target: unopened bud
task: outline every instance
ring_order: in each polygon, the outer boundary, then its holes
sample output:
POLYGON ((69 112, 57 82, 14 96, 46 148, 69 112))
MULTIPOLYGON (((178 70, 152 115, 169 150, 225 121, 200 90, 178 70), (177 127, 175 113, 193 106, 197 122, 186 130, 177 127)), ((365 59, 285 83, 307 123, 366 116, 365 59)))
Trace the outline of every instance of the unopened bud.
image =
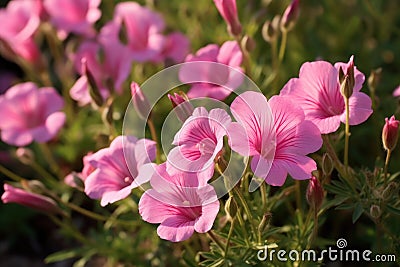
POLYGON ((187 96, 182 92, 178 92, 180 93, 174 93, 174 95, 172 95, 168 94, 168 97, 171 102, 175 112, 180 121, 184 122, 187 118, 191 116, 194 110, 193 106, 190 102, 187 96))
POLYGON ((258 232, 262 233, 263 232, 267 229, 271 218, 272 218, 272 214, 269 212, 268 212, 264 214, 262 219, 259 225, 258 226, 258 232))
POLYGON ((394 114, 390 119, 386 118, 385 119, 385 124, 382 131, 382 139, 383 145, 385 150, 393 150, 397 144, 398 136, 399 121, 395 119, 394 114))
POLYGON ((101 113, 102 121, 107 125, 111 126, 113 123, 113 103, 111 97, 107 102, 106 106, 104 108, 101 113))
POLYGON ((256 45, 255 41, 253 40, 255 39, 253 39, 247 35, 246 35, 242 38, 241 42, 241 46, 248 52, 252 52, 255 49, 256 45))
POLYGON ((236 216, 238 208, 235 200, 231 195, 226 202, 225 205, 225 211, 229 219, 232 220, 236 216))
POLYGON ((380 81, 382 74, 382 68, 377 68, 379 69, 371 70, 370 76, 368 78, 368 84, 370 91, 375 91, 376 88, 380 81))
POLYGON ((316 177, 312 176, 310 180, 307 188, 306 197, 307 201, 311 207, 315 210, 319 210, 319 209, 322 204, 324 197, 324 192, 322 187, 320 183, 316 177))
POLYGON ((35 158, 34 154, 32 150, 28 148, 21 147, 17 149, 15 153, 16 153, 17 158, 24 164, 28 165, 32 164, 35 160, 35 158))
POLYGON ((274 41, 275 41, 279 34, 279 30, 280 16, 278 15, 274 17, 275 18, 271 21, 267 20, 264 24, 262 29, 262 33, 263 39, 267 42, 271 43, 274 41))
POLYGON ((101 107, 102 106, 104 102, 103 100, 103 96, 102 96, 99 88, 95 80, 93 75, 89 69, 87 65, 87 59, 84 57, 81 62, 82 64, 82 72, 87 78, 87 79, 89 86, 89 93, 91 98, 95 104, 99 107, 101 107))
POLYGON ((375 205, 371 205, 370 209, 370 213, 371 217, 375 219, 379 218, 381 214, 381 210, 379 206, 374 204, 375 205))
POLYGON ((339 73, 340 91, 343 96, 344 97, 348 99, 349 98, 350 98, 353 93, 353 89, 355 84, 354 69, 354 58, 352 55, 346 67, 346 74, 340 66, 339 71, 339 73))
POLYGON ((291 4, 287 7, 283 15, 282 14, 282 19, 280 25, 282 31, 290 31, 294 26, 299 16, 300 11, 299 4, 299 0, 293 0, 291 4))
POLYGON ((325 153, 322 158, 322 169, 323 173, 325 176, 329 176, 332 172, 334 167, 332 159, 328 153, 325 153))
POLYGON ((388 200, 394 196, 396 196, 398 191, 398 187, 397 183, 393 182, 390 182, 387 187, 383 190, 382 195, 383 200, 388 200))
POLYGON ((237 36, 241 34, 242 30, 242 27, 238 18, 238 14, 237 9, 236 0, 214 0, 214 2, 219 12, 224 19, 228 26, 228 30, 233 36, 237 36))
POLYGON ((37 180, 22 180, 21 182, 21 186, 26 190, 30 192, 41 194, 47 191, 47 190, 43 183, 37 180))
POLYGON ((144 95, 140 87, 137 83, 133 82, 131 84, 131 91, 133 104, 136 111, 140 118, 144 120, 147 120, 148 115, 150 114, 151 108, 148 100, 144 95))

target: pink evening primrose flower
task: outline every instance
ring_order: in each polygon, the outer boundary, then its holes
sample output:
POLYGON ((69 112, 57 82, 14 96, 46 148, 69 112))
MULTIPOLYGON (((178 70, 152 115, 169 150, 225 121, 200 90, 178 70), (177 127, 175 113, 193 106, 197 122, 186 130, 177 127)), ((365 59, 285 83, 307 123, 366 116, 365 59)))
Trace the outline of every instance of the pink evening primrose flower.
POLYGON ((231 118, 225 110, 217 108, 213 109, 209 112, 203 107, 199 107, 194 110, 192 115, 187 119, 180 130, 176 134, 172 143, 177 146, 170 151, 167 158, 169 163, 168 168, 171 166, 173 168, 188 172, 198 172, 200 176, 207 180, 212 177, 214 170, 214 160, 223 147, 223 138, 227 133, 227 127, 231 122, 231 118))
POLYGON ((117 27, 113 38, 118 40, 118 35, 122 27, 127 39, 127 45, 131 52, 134 60, 139 62, 152 61, 156 60, 162 53, 166 41, 162 33, 165 27, 163 18, 157 13, 147 8, 142 6, 135 2, 123 2, 116 5, 114 15, 114 20, 108 24, 112 24, 116 23, 117 27))
POLYGON ((242 27, 238 18, 238 14, 237 9, 236 0, 214 0, 214 2, 219 12, 226 22, 228 26, 228 31, 233 35, 238 35, 242 32, 242 27))
MULTIPOLYGON (((287 95, 297 103, 305 112, 306 119, 311 120, 320 130, 322 134, 326 134, 334 132, 339 128, 341 122, 345 123, 346 118, 345 105, 344 99, 340 91, 339 72, 339 68, 342 67, 344 73, 347 73, 347 68, 351 62, 347 64, 345 63, 337 63, 333 67, 329 62, 323 61, 317 61, 313 62, 307 62, 303 64, 300 70, 299 78, 291 78, 281 91, 280 95, 287 95)), ((357 125, 367 120, 373 112, 371 108, 372 102, 367 94, 360 92, 365 78, 364 74, 359 71, 354 66, 354 71, 355 83, 351 97, 349 98, 350 118, 350 125, 357 125)))
POLYGON ((101 199, 101 205, 103 206, 125 198, 130 194, 131 190, 148 181, 149 177, 145 177, 139 174, 151 166, 149 163, 155 159, 156 143, 150 140, 144 139, 139 140, 133 136, 120 136, 113 140, 109 147, 102 149, 90 156, 89 164, 95 169, 86 177, 85 184, 85 192, 90 198, 97 199, 101 199))
POLYGON ((1 195, 1 200, 5 203, 16 203, 33 209, 47 213, 55 214, 59 212, 60 210, 55 201, 51 198, 34 193, 29 192, 19 188, 14 187, 8 184, 4 184, 4 192, 2 196, 1 195))
POLYGON ((66 118, 64 113, 60 111, 63 107, 64 103, 62 98, 57 93, 54 88, 49 87, 43 88, 38 88, 33 82, 26 82, 11 87, 4 95, 0 96, 0 114, 2 114, 2 119, 0 120, 1 138, 5 143, 17 146, 24 146, 29 144, 33 141, 42 142, 46 142, 53 138, 64 124, 66 118))
POLYGON ((151 175, 150 182, 152 189, 147 190, 142 196, 139 202, 139 213, 145 221, 155 224, 160 224, 157 229, 157 234, 162 238, 174 242, 178 242, 186 240, 191 237, 194 232, 203 233, 207 232, 211 229, 219 210, 219 202, 213 187, 195 173, 179 172, 168 173, 166 163, 163 164, 156 166, 151 175))
POLYGON ((174 32, 172 33, 167 35, 165 45, 163 49, 161 59, 165 59, 170 60, 173 62, 178 63, 183 62, 189 51, 189 46, 190 44, 188 38, 183 34, 179 32, 174 32))
POLYGON ((37 5, 37 1, 25 0, 18 1, 10 1, 6 8, 0 9, 0 23, 1 27, 0 34, 0 39, 6 42, 11 49, 18 55, 24 59, 32 63, 38 61, 40 55, 39 50, 33 38, 40 24, 40 11, 37 5))
POLYGON ((224 100, 231 92, 239 87, 243 80, 243 75, 240 66, 242 62, 242 53, 236 41, 226 41, 220 48, 215 44, 211 44, 198 50, 195 55, 190 54, 186 57, 185 62, 198 62, 198 64, 186 64, 180 69, 179 78, 183 83, 194 83, 187 94, 189 98, 205 97, 209 97, 220 100, 224 100), (214 62, 226 65, 226 68, 219 68, 215 69, 211 68, 209 64, 201 64, 201 61, 214 62), (203 82, 196 82, 198 81, 205 81, 203 82))
POLYGON ((44 0, 44 6, 48 14, 49 14, 51 23, 58 29, 58 34, 60 39, 65 39, 69 33, 74 33, 90 37, 95 36, 95 31, 92 25, 102 16, 99 7, 101 0, 44 0))
POLYGON ((251 167, 255 175, 264 179, 269 185, 279 186, 283 185, 288 173, 295 179, 301 180, 311 178, 311 172, 317 169, 315 161, 305 155, 317 151, 322 145, 322 139, 318 128, 310 121, 305 120, 304 111, 287 97, 277 96, 272 97, 268 102, 262 94, 257 92, 245 92, 237 97, 231 104, 231 110, 237 122, 232 123, 228 129, 231 147, 235 151, 244 156, 252 156, 251 167), (267 111, 272 110, 272 115, 267 111))

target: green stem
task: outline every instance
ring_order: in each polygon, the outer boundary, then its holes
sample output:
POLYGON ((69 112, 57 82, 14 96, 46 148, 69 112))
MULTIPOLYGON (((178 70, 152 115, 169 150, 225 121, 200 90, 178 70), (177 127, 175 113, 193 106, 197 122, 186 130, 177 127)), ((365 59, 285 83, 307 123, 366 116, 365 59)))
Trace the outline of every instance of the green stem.
POLYGON ((285 30, 282 31, 282 36, 281 43, 279 51, 279 65, 282 62, 284 57, 287 43, 287 31, 285 30))
POLYGON ((262 202, 262 212, 264 213, 266 211, 267 201, 267 194, 268 194, 267 192, 266 183, 264 182, 263 181, 260 187, 260 191, 262 202))
POLYGON ((207 231, 207 234, 213 242, 217 244, 217 246, 222 250, 220 251, 225 251, 225 249, 223 245, 213 232, 211 229, 208 233, 207 231))
POLYGON ((386 188, 388 181, 387 173, 388 171, 388 167, 391 155, 391 151, 393 150, 389 149, 388 148, 387 152, 384 168, 384 184, 385 188, 386 188))
POLYGON ((0 172, 4 174, 4 175, 17 182, 19 182, 26 179, 24 179, 24 178, 14 173, 6 168, 2 165, 0 165, 0 172))
POLYGON ((346 97, 344 98, 345 102, 346 115, 345 128, 345 139, 344 158, 344 162, 346 174, 348 171, 348 160, 349 142, 350 133, 349 114, 349 99, 346 97))
POLYGON ((160 164, 161 162, 161 149, 158 140, 157 134, 154 123, 152 117, 152 115, 150 115, 148 120, 147 123, 149 127, 150 132, 152 140, 155 142, 156 142, 157 149, 156 150, 156 160, 157 164, 160 164))
POLYGON ((296 205, 298 210, 301 210, 301 185, 299 180, 295 180, 295 191, 296 201, 296 205))
POLYGON ((235 218, 233 218, 231 222, 230 228, 228 234, 225 247, 224 254, 225 258, 227 257, 229 249, 230 240, 233 233, 234 226, 235 222, 235 218))
POLYGON ((258 233, 257 232, 255 227, 254 224, 251 212, 249 207, 240 190, 236 185, 233 189, 233 190, 245 212, 247 216, 250 223, 250 226, 254 234, 258 233))
POLYGON ((47 143, 39 143, 39 148, 45 157, 45 158, 48 162, 51 170, 60 177, 62 177, 61 172, 60 174, 60 169, 56 160, 54 157, 54 155, 51 151, 47 143))
POLYGON ((89 242, 78 230, 71 226, 71 224, 66 224, 56 217, 51 215, 52 216, 49 216, 52 221, 59 226, 68 232, 77 240, 84 244, 89 244, 89 242))

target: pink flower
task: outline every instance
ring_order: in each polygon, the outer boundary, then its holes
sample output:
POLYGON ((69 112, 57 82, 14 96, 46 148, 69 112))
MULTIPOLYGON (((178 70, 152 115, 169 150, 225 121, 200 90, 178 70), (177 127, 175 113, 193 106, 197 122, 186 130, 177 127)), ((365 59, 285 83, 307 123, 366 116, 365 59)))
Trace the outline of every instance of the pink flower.
POLYGON ((394 114, 390 119, 386 118, 385 119, 385 124, 382 131, 382 140, 385 150, 393 150, 395 147, 397 143, 398 137, 398 132, 400 121, 396 120, 394 114))
POLYGON ((99 8, 101 0, 44 0, 44 6, 48 14, 49 14, 51 23, 57 28, 60 39, 65 39, 69 33, 74 33, 90 37, 94 36, 95 32, 93 25, 101 16, 101 12, 99 8))
POLYGON ((22 189, 14 187, 8 184, 4 184, 4 191, 5 191, 1 197, 3 203, 16 203, 33 209, 47 213, 55 214, 59 212, 60 210, 56 203, 53 199, 34 193, 28 192, 22 189))
POLYGON ((90 156, 89 163, 95 170, 90 172, 85 181, 85 192, 90 198, 97 199, 101 199, 101 205, 104 206, 127 197, 133 189, 148 181, 149 177, 144 177, 139 174, 151 166, 149 163, 155 159, 155 153, 156 149, 155 142, 145 139, 138 140, 135 136, 120 136, 113 140, 109 147, 102 149, 90 156))
MULTIPOLYGON (((300 70, 299 78, 294 78, 290 80, 281 91, 280 95, 287 95, 297 103, 304 111, 307 119, 311 121, 318 126, 322 134, 326 134, 334 132, 339 128, 341 122, 345 123, 345 105, 343 96, 341 96, 338 70, 341 66, 345 74, 347 71, 348 63, 336 63, 334 67, 328 62, 320 61, 314 62, 307 62, 303 64, 300 70)), ((371 99, 364 93, 360 92, 363 83, 365 78, 361 72, 354 68, 355 83, 351 97, 349 98, 350 114, 350 125, 356 125, 365 121, 372 114, 371 103, 371 99)))
POLYGON ((231 110, 237 122, 230 125, 228 130, 229 134, 231 148, 235 151, 244 156, 252 156, 251 167, 256 176, 264 178, 267 183, 276 186, 282 186, 288 173, 295 179, 310 179, 312 171, 317 169, 316 162, 305 155, 316 151, 321 147, 322 141, 319 130, 312 122, 305 120, 304 111, 287 97, 275 96, 267 102, 265 98, 261 93, 253 92, 245 92, 237 97, 231 105, 231 110), (272 114, 268 111, 271 110, 272 114))
POLYGON ((47 87, 39 89, 34 83, 26 82, 11 87, 4 95, 0 96, 0 114, 2 114, 2 118, 0 121, 1 139, 8 144, 18 146, 24 146, 29 144, 33 141, 42 142, 46 142, 53 138, 64 124, 65 120, 65 114, 60 111, 63 107, 64 103, 62 98, 58 95, 54 88, 47 87))
POLYGON ((226 22, 228 26, 228 31, 233 35, 238 35, 242 32, 242 27, 238 18, 238 14, 237 9, 236 0, 214 0, 214 2, 219 12, 226 22))
POLYGON ((133 105, 137 113, 140 118, 147 121, 147 119, 151 111, 150 103, 143 93, 140 87, 137 83, 133 82, 131 84, 131 92, 133 105))
POLYGON ((239 87, 243 80, 243 75, 240 66, 242 62, 242 53, 236 41, 227 41, 219 49, 218 45, 212 44, 198 50, 195 55, 190 54, 186 57, 185 62, 198 62, 195 64, 187 64, 182 66, 179 73, 180 80, 185 83, 194 83, 188 93, 188 98, 209 97, 221 100, 225 99, 231 92, 239 87), (210 64, 203 64, 197 61, 217 62, 228 66, 210 66, 210 64))
POLYGON ((33 38, 40 24, 39 10, 37 7, 37 2, 29 0, 21 0, 19 1, 10 1, 6 8, 0 9, 0 26, 1 24, 0 38, 7 43, 7 46, 13 50, 19 56, 32 63, 38 61, 40 55, 39 50, 33 38))
POLYGON ((400 85, 394 90, 392 95, 395 97, 400 97, 400 85))
POLYGON ((69 174, 64 178, 64 182, 70 186, 73 187, 77 187, 75 180, 77 178, 85 182, 86 178, 93 172, 97 169, 91 164, 91 162, 93 157, 93 153, 89 152, 88 154, 83 157, 83 168, 81 172, 77 173, 78 172, 73 172, 69 174))
POLYGON ((214 109, 209 112, 203 107, 199 107, 194 110, 193 115, 187 119, 180 130, 176 134, 174 138, 173 144, 177 146, 170 151, 167 158, 169 163, 168 167, 172 167, 187 172, 197 172, 199 176, 206 180, 210 179, 212 177, 214 170, 214 160, 223 147, 223 138, 227 133, 227 126, 231 123, 231 119, 226 111, 218 108, 214 109))
POLYGON ((213 187, 207 183, 195 173, 177 172, 173 174, 168 173, 166 169, 166 163, 156 166, 156 171, 151 174, 150 182, 152 189, 146 191, 142 196, 139 202, 139 212, 143 219, 150 223, 156 224, 160 223, 157 229, 157 234, 162 238, 174 242, 178 242, 186 240, 191 237, 194 232, 203 233, 207 232, 211 229, 219 210, 219 202, 213 187))
MULTIPOLYGON (((92 74, 103 98, 104 99, 108 97, 109 91, 115 89, 117 93, 121 94, 123 88, 122 86, 129 75, 131 68, 131 62, 129 51, 119 43, 115 42, 111 39, 106 38, 107 34, 100 36, 99 38, 99 42, 89 41, 82 43, 75 55, 71 58, 74 62, 75 68, 82 76, 78 79, 71 89, 70 94, 73 99, 79 102, 80 105, 87 105, 91 100, 89 93, 88 81, 84 73, 82 65, 82 60, 86 60, 87 68, 92 74)), ((108 29, 104 27, 102 31, 106 33, 108 29)))
POLYGON ((116 23, 118 27, 114 34, 114 39, 118 39, 118 34, 123 26, 125 30, 128 46, 132 54, 133 60, 140 62, 151 61, 156 60, 162 53, 166 41, 164 36, 161 34, 165 27, 164 22, 161 16, 153 11, 134 2, 123 2, 116 5, 114 15, 114 21, 109 23, 116 23))
POLYGON ((166 41, 162 54, 162 58, 168 59, 173 61, 174 63, 178 63, 182 62, 185 58, 189 51, 189 45, 190 45, 189 41, 187 37, 181 33, 177 32, 175 32, 166 36, 166 41))

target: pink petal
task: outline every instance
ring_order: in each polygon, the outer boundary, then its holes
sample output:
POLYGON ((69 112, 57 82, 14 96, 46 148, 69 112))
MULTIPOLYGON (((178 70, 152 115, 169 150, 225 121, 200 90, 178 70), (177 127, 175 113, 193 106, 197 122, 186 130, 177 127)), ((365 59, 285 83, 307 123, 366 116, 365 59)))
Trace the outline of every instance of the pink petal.
POLYGON ((139 212, 143 220, 150 223, 160 223, 167 219, 171 214, 171 213, 174 208, 152 197, 153 193, 151 193, 155 190, 151 189, 145 192, 140 199, 138 206, 139 206, 139 212))
MULTIPOLYGON (((352 96, 349 99, 349 110, 350 112, 349 117, 350 121, 350 125, 357 125, 362 123, 368 119, 369 117, 373 112, 372 107, 371 109, 372 103, 372 102, 369 96, 364 93, 360 92, 353 92, 352 96)), ((343 113, 341 117, 341 121, 345 124, 346 117, 345 113, 343 113)))
POLYGON ((157 229, 157 233, 160 237, 160 238, 168 240, 174 242, 178 242, 183 241, 189 239, 192 235, 194 231, 194 227, 195 221, 188 221, 186 217, 177 215, 177 216, 170 217, 163 221, 157 229))
POLYGON ((280 160, 274 160, 269 173, 265 179, 266 183, 271 185, 274 186, 282 186, 286 180, 287 174, 288 173, 284 162, 280 160))
POLYGON ((101 206, 103 206, 103 207, 107 205, 123 199, 129 196, 131 192, 132 188, 129 186, 122 189, 118 191, 109 191, 104 193, 101 199, 101 206))
POLYGON ((199 233, 204 233, 209 231, 212 227, 217 215, 219 211, 220 205, 219 201, 218 200, 216 201, 204 206, 202 206, 201 215, 195 222, 194 226, 194 230, 199 233))
POLYGON ((1 136, 1 139, 6 143, 11 145, 20 146, 25 146, 29 144, 33 141, 33 137, 30 131, 26 130, 14 129, 5 129, 0 132, 1 136))
POLYGON ((255 155, 252 160, 251 163, 251 168, 255 175, 262 178, 267 177, 272 165, 273 161, 274 160, 267 160, 262 157, 259 155, 255 155))

